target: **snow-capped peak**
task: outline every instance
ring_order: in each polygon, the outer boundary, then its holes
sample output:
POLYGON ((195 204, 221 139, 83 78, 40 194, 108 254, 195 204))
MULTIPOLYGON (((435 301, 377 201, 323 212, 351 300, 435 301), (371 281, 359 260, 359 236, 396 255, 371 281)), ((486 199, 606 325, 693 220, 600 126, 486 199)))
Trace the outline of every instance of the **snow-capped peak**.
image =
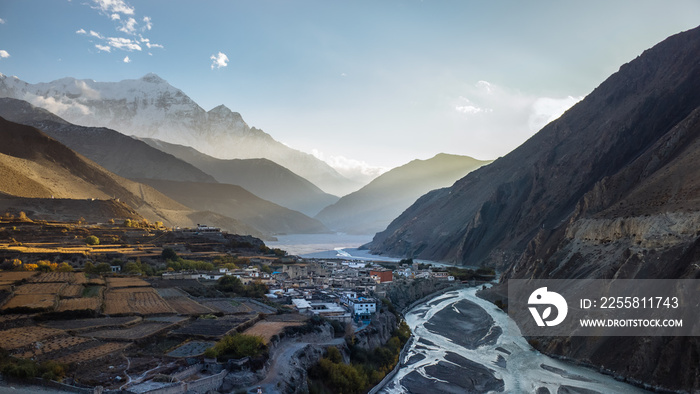
POLYGON ((148 73, 139 80, 150 83, 167 83, 167 82, 156 74, 154 73, 148 73))

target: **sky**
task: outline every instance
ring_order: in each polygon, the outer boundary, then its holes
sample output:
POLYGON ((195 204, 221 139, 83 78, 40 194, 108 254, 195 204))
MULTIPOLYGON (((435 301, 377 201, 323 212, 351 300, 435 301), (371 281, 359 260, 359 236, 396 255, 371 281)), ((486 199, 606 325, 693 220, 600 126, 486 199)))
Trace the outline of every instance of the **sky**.
POLYGON ((248 125, 262 129, 281 142, 324 159, 341 170, 373 173, 417 159, 426 159, 443 152, 490 160, 505 155, 594 89, 621 66, 665 38, 700 25, 700 2, 696 0, 660 1, 637 0, 564 2, 560 1, 411 1, 261 0, 249 1, 115 0, 1 0, 0 5, 0 72, 32 83, 47 82, 68 76, 103 81, 135 80, 152 71, 183 91, 207 111, 221 103, 241 114, 248 125))

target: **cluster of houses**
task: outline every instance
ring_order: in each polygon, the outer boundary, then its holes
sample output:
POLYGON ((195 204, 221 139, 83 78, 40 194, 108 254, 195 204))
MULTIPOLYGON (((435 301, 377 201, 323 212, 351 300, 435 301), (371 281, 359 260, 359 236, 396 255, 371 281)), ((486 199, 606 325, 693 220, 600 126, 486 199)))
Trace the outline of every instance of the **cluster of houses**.
MULTIPOLYGON (((380 297, 384 295, 386 286, 394 281, 394 277, 415 278, 424 278, 433 277, 450 281, 455 280, 445 272, 420 269, 418 264, 404 265, 395 270, 391 270, 372 263, 351 261, 329 260, 300 260, 286 258, 280 271, 265 273, 257 266, 252 265, 246 269, 231 270, 222 267, 212 271, 187 271, 163 273, 163 279, 183 279, 216 280, 226 275, 237 276, 244 285, 254 281, 263 283, 268 286, 269 291, 266 296, 278 303, 290 305, 300 313, 320 316, 345 323, 370 320, 380 307, 378 299, 370 295, 380 297)), ((269 265, 271 261, 250 261, 269 265)))

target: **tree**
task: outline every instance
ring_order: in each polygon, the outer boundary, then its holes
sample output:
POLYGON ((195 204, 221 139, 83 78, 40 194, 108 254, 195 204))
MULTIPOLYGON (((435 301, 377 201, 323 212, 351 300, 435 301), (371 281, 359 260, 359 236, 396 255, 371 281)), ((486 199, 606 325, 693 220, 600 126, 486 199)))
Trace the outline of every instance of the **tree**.
POLYGON ((141 269, 140 265, 135 262, 127 262, 125 266, 124 267, 124 272, 130 274, 141 274, 143 273, 141 269))
POLYGON ((238 294, 242 294, 244 290, 244 286, 240 280, 240 279, 234 276, 229 275, 225 275, 218 280, 215 286, 216 289, 222 291, 226 292, 230 292, 238 294))
POLYGON ((95 245, 99 245, 99 238, 93 235, 92 235, 85 237, 85 241, 87 245, 91 245, 91 246, 95 245))
POLYGON ((175 250, 171 248, 164 248, 161 254, 162 258, 167 261, 168 260, 176 261, 179 257, 175 250))
POLYGON ((95 272, 98 273, 103 274, 111 272, 111 266, 107 263, 103 263, 100 263, 95 266, 95 272))
POLYGON ((87 273, 96 273, 95 266, 92 262, 89 261, 85 263, 84 268, 84 272, 87 273))
POLYGON ((73 267, 68 263, 66 262, 62 262, 62 263, 58 265, 58 269, 56 269, 60 272, 71 272, 73 271, 73 267))

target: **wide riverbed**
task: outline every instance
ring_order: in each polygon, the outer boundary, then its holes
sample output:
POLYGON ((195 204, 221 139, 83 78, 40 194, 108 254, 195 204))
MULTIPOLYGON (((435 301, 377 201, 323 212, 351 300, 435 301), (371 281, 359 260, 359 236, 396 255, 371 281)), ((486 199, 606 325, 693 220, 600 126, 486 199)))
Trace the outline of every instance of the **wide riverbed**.
POLYGON ((507 315, 491 303, 475 296, 477 288, 467 288, 448 292, 410 310, 404 317, 415 335, 404 358, 405 364, 396 375, 380 392, 385 393, 481 393, 496 392, 519 393, 577 393, 581 394, 602 393, 645 393, 641 389, 625 384, 599 372, 546 356, 534 350, 521 335, 519 329, 507 315))

